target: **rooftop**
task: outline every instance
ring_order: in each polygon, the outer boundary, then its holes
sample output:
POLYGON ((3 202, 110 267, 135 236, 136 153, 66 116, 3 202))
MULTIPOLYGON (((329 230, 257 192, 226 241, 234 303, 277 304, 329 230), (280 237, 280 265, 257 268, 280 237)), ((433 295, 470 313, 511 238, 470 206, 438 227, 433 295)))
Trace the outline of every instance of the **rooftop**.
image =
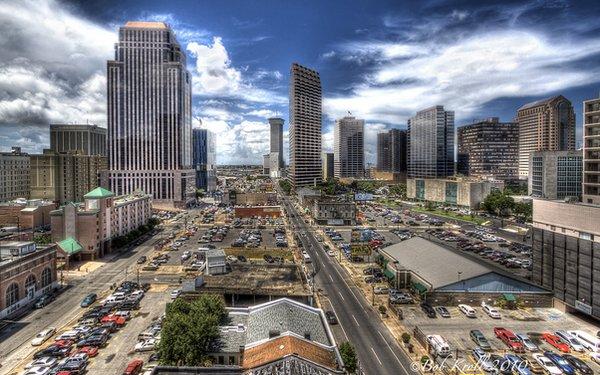
POLYGON ((167 24, 163 22, 138 21, 128 21, 125 25, 125 27, 140 28, 164 29, 168 29, 169 28, 167 24))
POLYGON ((98 199, 102 198, 113 197, 114 195, 115 194, 108 190, 101 187, 97 187, 97 188, 91 191, 84 195, 84 198, 93 199, 98 199))
POLYGON ((561 97, 561 95, 557 95, 559 96, 555 96, 547 98, 546 98, 536 101, 526 104, 519 108, 518 111, 532 108, 548 104, 552 101, 561 97))

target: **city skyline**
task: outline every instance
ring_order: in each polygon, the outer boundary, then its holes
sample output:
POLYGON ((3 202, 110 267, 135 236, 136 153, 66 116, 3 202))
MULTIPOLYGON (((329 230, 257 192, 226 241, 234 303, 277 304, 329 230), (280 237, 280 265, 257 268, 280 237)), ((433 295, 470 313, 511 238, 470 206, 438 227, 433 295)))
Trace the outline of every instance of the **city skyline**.
MULTIPOLYGON (((600 50, 600 42, 593 32, 593 16, 600 6, 578 2, 530 2, 515 4, 488 3, 481 5, 453 2, 402 3, 380 2, 375 6, 358 3, 340 11, 349 16, 345 25, 329 25, 311 30, 305 39, 294 36, 282 36, 281 29, 293 31, 316 22, 307 10, 293 6, 282 8, 260 5, 250 9, 241 2, 222 6, 232 11, 222 15, 213 2, 206 2, 201 15, 190 16, 191 3, 184 2, 171 6, 150 1, 143 10, 138 2, 119 5, 106 2, 101 6, 79 2, 58 2, 47 0, 34 7, 31 2, 7 5, 0 12, 7 28, 15 30, 15 45, 3 40, 7 53, 0 62, 12 78, 4 81, 5 94, 0 98, 0 149, 7 150, 18 144, 27 152, 39 152, 49 144, 46 127, 51 123, 95 123, 106 128, 105 71, 102 62, 109 58, 117 35, 117 26, 128 20, 163 20, 172 26, 186 53, 194 84, 194 126, 201 124, 218 135, 218 164, 239 164, 251 159, 257 165, 268 150, 268 116, 288 117, 287 99, 288 65, 295 61, 320 71, 323 83, 323 151, 332 150, 334 120, 350 112, 365 120, 365 162, 375 163, 376 133, 394 128, 406 128, 406 121, 420 109, 435 105, 443 105, 456 111, 456 125, 460 126, 481 118, 499 117, 501 121, 512 121, 520 105, 561 93, 574 104, 577 121, 577 141, 581 143, 582 101, 596 96, 598 89, 597 61, 600 50), (493 61, 487 65, 486 78, 474 73, 468 68, 482 65, 474 56, 481 52, 479 45, 485 45, 493 61), (35 36, 61 25, 70 25, 71 31, 53 34, 46 46, 40 46, 35 36), (290 12, 299 12, 299 24, 265 21, 290 12), (443 63, 451 54, 454 63, 463 69, 445 68, 443 63), (52 52, 57 49, 69 52, 57 60, 52 52), (72 64, 68 56, 79 56, 78 64, 72 64), (518 46, 514 52, 502 54, 511 46, 518 46), (462 81, 470 85, 467 94, 462 88, 462 81), (423 69, 410 69, 418 63, 423 69), (87 36, 78 34, 85 27, 87 36)), ((339 7, 333 3, 314 5, 324 14, 329 14, 339 7)), ((287 134, 289 124, 284 125, 284 155, 288 154, 287 134)))

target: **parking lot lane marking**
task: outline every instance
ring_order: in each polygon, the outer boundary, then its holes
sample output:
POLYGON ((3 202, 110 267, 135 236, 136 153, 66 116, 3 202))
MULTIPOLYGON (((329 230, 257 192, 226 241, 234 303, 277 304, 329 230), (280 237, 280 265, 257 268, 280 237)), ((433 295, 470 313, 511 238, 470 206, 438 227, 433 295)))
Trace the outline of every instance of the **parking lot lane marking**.
POLYGON ((339 290, 338 293, 342 299, 343 300, 345 301, 345 299, 339 290))
POLYGON ((377 354, 373 348, 372 346, 371 349, 375 356, 377 360, 380 364, 382 367, 383 365, 377 354))
POLYGON ((378 331, 379 334, 382 338, 384 342, 392 354, 396 359, 404 371, 404 372, 408 374, 410 373, 405 367, 396 354, 392 347, 391 347, 386 339, 380 331, 378 331))
POLYGON ((361 325, 359 324, 358 321, 354 315, 353 313, 352 316, 355 321, 358 327, 359 326, 361 325))

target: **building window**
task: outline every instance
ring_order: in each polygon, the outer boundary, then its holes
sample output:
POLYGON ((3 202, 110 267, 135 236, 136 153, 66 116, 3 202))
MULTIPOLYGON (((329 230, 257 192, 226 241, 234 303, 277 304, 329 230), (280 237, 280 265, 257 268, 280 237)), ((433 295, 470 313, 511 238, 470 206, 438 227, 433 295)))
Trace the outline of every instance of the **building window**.
POLYGON ((50 268, 49 269, 48 267, 44 269, 41 276, 41 287, 43 288, 51 284, 52 280, 52 276, 50 268))
POLYGON ((19 299, 19 288, 17 283, 13 283, 7 288, 5 298, 6 307, 9 307, 17 303, 19 299))
MULTIPOLYGON (((32 274, 28 276, 25 283, 25 289, 26 291, 30 289, 28 288, 35 287, 36 285, 36 279, 34 275, 32 274)), ((35 290, 37 290, 37 286, 36 288, 35 290)))

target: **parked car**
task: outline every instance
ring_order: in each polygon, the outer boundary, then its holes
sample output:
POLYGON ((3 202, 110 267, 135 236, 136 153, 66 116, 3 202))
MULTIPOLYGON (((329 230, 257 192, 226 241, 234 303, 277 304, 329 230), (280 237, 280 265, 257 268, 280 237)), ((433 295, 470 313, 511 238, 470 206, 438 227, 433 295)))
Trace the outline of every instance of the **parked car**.
POLYGON ((435 311, 433 307, 427 303, 426 302, 422 302, 420 306, 423 312, 430 318, 436 318, 437 316, 435 311))
POLYGON ((338 324, 338 321, 336 316, 334 312, 332 311, 326 311, 325 314, 327 320, 330 325, 338 324))
POLYGON ((138 264, 143 264, 147 261, 147 257, 146 256, 142 256, 138 258, 137 263, 138 264))
POLYGON ((567 332, 563 330, 560 330, 555 332, 556 336, 557 336, 573 350, 579 352, 584 352, 585 350, 584 346, 579 342, 579 340, 567 332))
POLYGON ((478 347, 479 348, 475 348, 472 352, 473 356, 478 364, 480 365, 483 370, 489 373, 494 373, 496 369, 495 368, 494 364, 491 360, 489 354, 484 351, 483 349, 478 347))
POLYGON ((508 346, 512 350, 516 352, 524 352, 524 346, 522 342, 517 339, 513 332, 504 328, 500 327, 494 327, 494 334, 508 346))
POLYGON ((35 306, 35 308, 39 309, 44 307, 54 300, 54 295, 49 293, 41 296, 36 302, 34 306, 35 306))
POLYGON ((174 300, 175 299, 181 294, 181 290, 177 289, 176 289, 170 292, 170 298, 174 300))
POLYGON ((566 343, 562 342, 560 338, 556 335, 549 333, 543 333, 542 335, 542 339, 555 348, 564 353, 569 353, 570 351, 570 347, 566 343))
POLYGON ((476 318, 476 311, 471 306, 464 304, 459 304, 458 307, 461 312, 466 316, 470 318, 476 318))
POLYGON ((547 352, 544 352, 544 356, 546 357, 554 363, 564 374, 569 375, 575 375, 576 373, 575 369, 571 366, 567 360, 566 360, 561 356, 555 353, 549 351, 545 351, 547 352))
POLYGON ((389 288, 384 286, 375 286, 373 290, 375 294, 387 294, 389 292, 389 288))
POLYGON ((135 359, 130 362, 129 362, 122 375, 135 375, 139 374, 143 366, 143 361, 139 359, 135 359))
POLYGON ((58 359, 54 357, 42 357, 40 358, 35 360, 31 362, 25 366, 25 369, 30 369, 34 367, 52 367, 58 363, 58 359))
POLYGON ((150 339, 143 341, 139 342, 135 345, 134 350, 137 352, 151 351, 154 350, 157 344, 157 340, 155 339, 150 339))
POLYGON ((539 349, 537 345, 533 343, 533 342, 527 334, 516 334, 517 339, 521 342, 526 350, 531 352, 535 352, 539 351, 539 349))
POLYGON ((511 365, 511 369, 518 375, 532 375, 532 373, 529 368, 525 365, 523 364, 524 360, 520 357, 516 355, 512 354, 506 354, 505 357, 511 365))
POLYGON ((85 297, 84 298, 80 304, 80 307, 85 308, 85 307, 89 307, 91 305, 96 301, 97 297, 98 296, 94 293, 90 293, 85 297))
POLYGON ((578 373, 585 375, 590 375, 594 374, 594 371, 582 360, 581 359, 570 354, 566 354, 562 356, 571 366, 575 368, 578 373))
POLYGON ((484 303, 482 303, 482 308, 485 313, 489 316, 494 319, 501 319, 501 315, 499 311, 495 308, 494 307, 484 303))
POLYGON ((444 306, 439 306, 435 308, 436 312, 442 317, 445 318, 449 318, 451 317, 450 313, 446 307, 444 306))
POLYGON ((480 348, 485 351, 489 351, 492 349, 490 344, 486 337, 485 337, 481 331, 477 330, 471 330, 470 332, 470 336, 473 342, 480 348))
POLYGON ((33 346, 37 346, 41 345, 51 337, 53 336, 56 331, 57 330, 53 327, 48 327, 50 328, 45 329, 40 332, 32 339, 31 344, 33 346))

